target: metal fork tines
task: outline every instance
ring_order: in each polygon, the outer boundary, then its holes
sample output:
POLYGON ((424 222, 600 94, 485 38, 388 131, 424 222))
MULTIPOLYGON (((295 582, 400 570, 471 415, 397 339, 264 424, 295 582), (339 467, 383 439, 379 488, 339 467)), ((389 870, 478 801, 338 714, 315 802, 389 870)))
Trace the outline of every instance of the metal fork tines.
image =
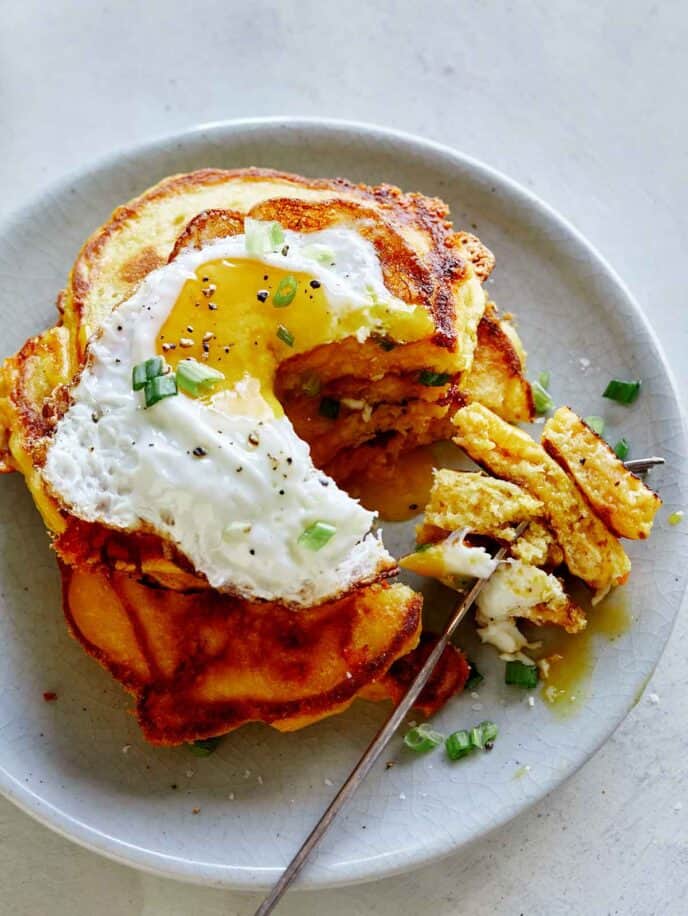
POLYGON ((666 462, 664 458, 656 456, 646 458, 629 460, 624 462, 626 468, 634 473, 639 474, 645 473, 652 468, 658 466, 662 465, 666 462))

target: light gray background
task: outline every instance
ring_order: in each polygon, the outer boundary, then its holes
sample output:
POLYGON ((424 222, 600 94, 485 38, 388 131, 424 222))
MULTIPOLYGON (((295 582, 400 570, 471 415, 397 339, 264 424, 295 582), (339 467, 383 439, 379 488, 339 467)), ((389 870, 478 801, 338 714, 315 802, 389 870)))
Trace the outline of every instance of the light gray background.
MULTIPOLYGON (((684 104, 688 77, 688 9, 683 2, 552 0, 548 2, 316 2, 161 2, 7 2, 0 2, 0 182, 3 208, 17 206, 56 176, 114 148, 207 121, 244 116, 302 114, 358 119, 394 126, 446 142, 512 175, 561 211, 609 258, 651 318, 683 390, 688 386, 685 259, 688 239, 688 134, 684 104)), ((285 916, 404 916, 417 913, 527 916, 621 914, 674 916, 688 912, 688 782, 686 622, 684 613, 645 696, 605 748, 562 789, 503 830, 462 855, 400 878, 337 891, 294 895, 281 908, 285 916)), ((137 873, 73 846, 0 800, 0 914, 16 916, 187 916, 242 916, 253 912, 256 898, 187 886, 137 873)))

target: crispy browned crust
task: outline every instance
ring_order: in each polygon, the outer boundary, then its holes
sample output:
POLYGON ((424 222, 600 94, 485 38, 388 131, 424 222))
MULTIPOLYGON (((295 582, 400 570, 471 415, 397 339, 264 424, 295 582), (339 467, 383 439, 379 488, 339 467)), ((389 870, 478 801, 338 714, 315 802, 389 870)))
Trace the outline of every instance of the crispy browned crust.
MULTIPOLYGON (((249 210, 247 217, 265 221, 276 220, 286 229, 308 233, 340 225, 352 226, 375 247, 382 268, 385 285, 391 293, 406 302, 426 305, 432 314, 435 331, 434 341, 440 346, 451 349, 456 343, 455 310, 451 289, 452 284, 463 280, 473 257, 484 272, 489 253, 474 236, 467 246, 463 239, 460 245, 432 245, 423 261, 389 220, 385 219, 377 208, 341 198, 335 198, 325 201, 310 201, 286 197, 276 197, 261 202, 249 210), (467 250, 466 259, 458 256, 458 249, 467 250)), ((234 211, 210 210, 198 215, 188 224, 175 244, 170 260, 186 247, 199 248, 213 239, 243 233, 243 215, 234 211)))
MULTIPOLYGON (((466 658, 458 648, 450 644, 446 646, 439 660, 428 683, 419 696, 414 706, 424 717, 428 718, 435 714, 453 696, 464 688, 470 670, 466 658)), ((363 688, 359 694, 361 698, 375 700, 390 698, 395 705, 402 699, 408 688, 437 642, 437 636, 424 632, 421 636, 419 645, 411 652, 398 659, 382 677, 363 688)))
MULTIPOLYGON (((382 677, 395 660, 415 647, 420 631, 422 598, 401 585, 376 584, 337 600, 296 614, 278 604, 261 605, 235 600, 212 591, 186 594, 147 586, 124 574, 87 571, 62 566, 65 614, 71 631, 86 650, 136 696, 138 720, 148 740, 161 744, 176 744, 229 731, 249 721, 262 721, 287 730, 345 709, 368 683, 382 677)), ((440 695, 438 686, 436 703, 448 693, 447 686, 440 695)), ((393 680, 384 695, 389 697, 393 680)))
POLYGON ((188 248, 200 249, 206 244, 216 239, 229 237, 243 233, 244 229, 244 215, 235 211, 218 209, 208 209, 199 214, 188 223, 177 239, 168 259, 168 263, 172 261, 184 250, 188 248))
POLYGON ((525 376, 524 362, 512 339, 505 329, 504 319, 499 319, 494 303, 489 303, 478 327, 476 352, 472 366, 461 378, 460 387, 468 399, 478 401, 510 422, 531 422, 536 414, 531 387, 525 376))
POLYGON ((481 242, 479 238, 471 233, 463 231, 459 231, 455 237, 456 242, 460 250, 466 258, 472 263, 477 276, 483 283, 489 278, 495 265, 495 258, 492 252, 481 242))
POLYGON ((541 442, 544 448, 576 483, 593 510, 616 536, 632 539, 646 539, 650 534, 655 516, 662 503, 660 497, 626 468, 607 442, 593 430, 568 407, 561 407, 544 425, 541 442))

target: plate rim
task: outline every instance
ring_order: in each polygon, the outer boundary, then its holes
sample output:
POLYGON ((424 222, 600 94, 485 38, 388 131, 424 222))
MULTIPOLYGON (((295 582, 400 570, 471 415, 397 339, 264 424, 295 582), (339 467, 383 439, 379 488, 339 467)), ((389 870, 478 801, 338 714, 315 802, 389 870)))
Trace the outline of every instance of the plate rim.
MULTIPOLYGON (((514 200, 544 217, 583 250, 616 287, 647 336, 645 345, 653 349, 659 372, 664 377, 676 414, 682 471, 688 466, 686 411, 679 396, 676 379, 653 326, 621 276, 600 251, 566 217, 532 191, 498 169, 447 144, 406 131, 355 120, 322 117, 270 116, 209 121, 120 147, 88 161, 39 186, 30 197, 12 207, 0 221, 0 236, 11 236, 12 230, 48 197, 64 193, 71 185, 121 164, 129 156, 143 156, 211 134, 226 135, 254 129, 318 130, 333 134, 339 132, 368 137, 372 141, 398 141, 406 147, 427 150, 507 189, 514 200)), ((111 860, 159 876, 217 887, 254 892, 269 887, 279 874, 280 869, 209 863, 153 851, 110 835, 78 819, 45 800, 0 765, 0 793, 24 812, 59 835, 111 860)), ((634 707, 633 701, 616 722, 606 729, 564 776, 543 781, 533 797, 522 800, 516 812, 509 808, 462 843, 450 845, 437 843, 385 857, 378 856, 342 865, 342 873, 312 878, 307 871, 296 889, 326 889, 381 879, 422 867, 452 855, 466 845, 487 837, 569 780, 604 745, 634 707)), ((642 690, 652 677, 675 627, 688 588, 684 587, 673 611, 671 623, 655 659, 640 679, 642 690)))

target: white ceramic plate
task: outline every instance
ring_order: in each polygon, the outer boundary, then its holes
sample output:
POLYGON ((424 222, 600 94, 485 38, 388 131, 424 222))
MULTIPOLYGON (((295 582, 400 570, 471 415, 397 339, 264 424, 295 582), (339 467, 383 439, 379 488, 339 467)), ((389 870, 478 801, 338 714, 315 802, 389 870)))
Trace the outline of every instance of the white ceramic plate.
MULTIPOLYGON (((122 862, 183 879, 236 888, 263 888, 275 879, 370 739, 387 710, 360 702, 346 713, 290 736, 256 725, 238 730, 209 758, 197 759, 186 749, 162 750, 147 746, 139 735, 123 690, 68 637, 61 614, 58 575, 45 532, 19 475, 0 480, 0 789, 23 809, 70 838, 122 862), (42 701, 47 690, 59 693, 56 704, 42 701)), ((661 453, 668 466, 653 478, 670 508, 687 489, 684 432, 677 398, 654 336, 624 286, 603 259, 557 214, 507 178, 456 152, 416 138, 368 126, 322 121, 273 119, 212 125, 119 153, 54 186, 0 227, 0 320, 3 356, 12 352, 30 335, 54 321, 54 298, 83 239, 119 204, 169 174, 204 167, 271 166, 314 176, 342 176, 371 183, 384 181, 446 199, 457 227, 472 227, 497 254, 498 266, 489 288, 500 307, 517 312, 533 371, 551 369, 553 396, 585 414, 605 414, 612 437, 629 436, 636 454, 661 453), (643 396, 628 410, 599 397, 607 379, 615 375, 643 378, 643 396)), ((446 732, 490 717, 502 730, 493 752, 451 765, 440 752, 420 757, 403 756, 397 743, 388 754, 399 761, 393 769, 377 766, 304 875, 301 884, 322 887, 369 879, 427 863, 498 827, 561 783, 596 750, 634 705, 658 660, 679 607, 688 569, 686 533, 669 527, 663 509, 650 542, 630 546, 634 567, 628 594, 635 625, 618 641, 595 643, 596 664, 584 704, 568 719, 559 718, 540 700, 530 709, 520 691, 503 686, 503 664, 486 652, 476 653, 488 676, 478 701, 467 695, 450 702, 436 720, 446 732)), ((391 547, 412 543, 412 525, 386 526, 391 547)), ((447 594, 430 587, 426 604, 436 610, 447 605, 447 594)), ((460 637, 475 652, 469 626, 460 637)))

